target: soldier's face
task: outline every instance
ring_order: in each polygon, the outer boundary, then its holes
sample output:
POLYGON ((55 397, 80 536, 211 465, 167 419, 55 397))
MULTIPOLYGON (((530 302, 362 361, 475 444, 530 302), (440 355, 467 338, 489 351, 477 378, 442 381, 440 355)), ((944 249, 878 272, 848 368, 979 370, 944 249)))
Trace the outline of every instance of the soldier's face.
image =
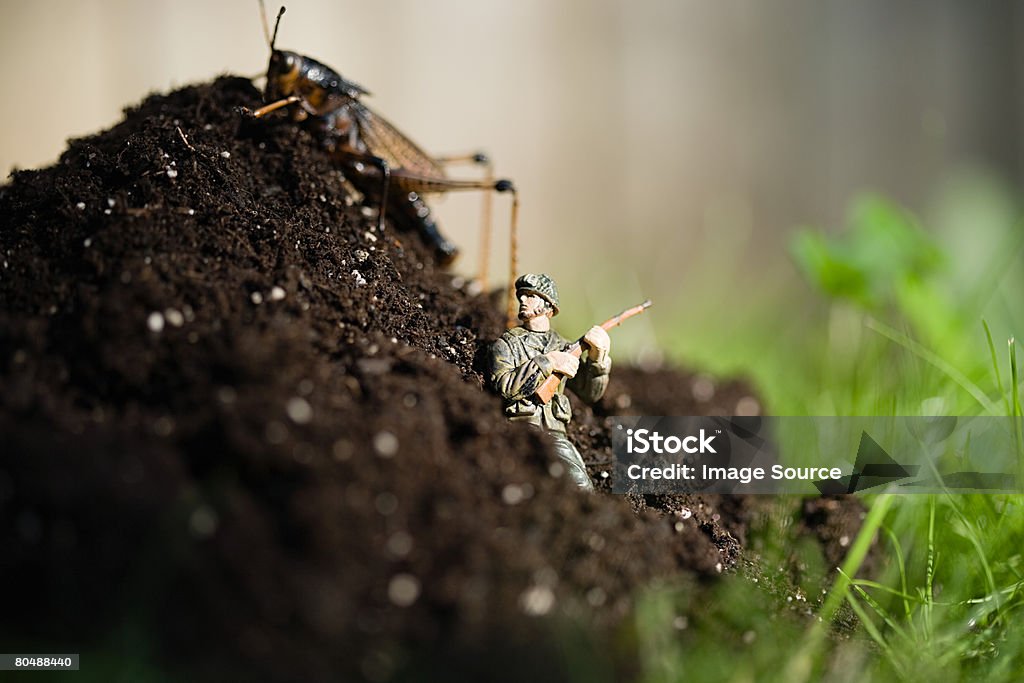
POLYGON ((519 311, 518 315, 519 319, 526 321, 546 314, 547 302, 539 296, 528 293, 524 293, 519 296, 519 311))

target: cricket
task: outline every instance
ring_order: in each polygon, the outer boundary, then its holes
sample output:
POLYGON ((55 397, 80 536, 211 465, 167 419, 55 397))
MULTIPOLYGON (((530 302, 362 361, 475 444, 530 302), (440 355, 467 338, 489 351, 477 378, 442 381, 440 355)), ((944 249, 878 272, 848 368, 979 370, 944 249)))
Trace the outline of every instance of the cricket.
POLYGON ((518 196, 514 183, 508 179, 494 179, 491 159, 481 152, 448 156, 431 156, 385 118, 363 103, 361 97, 371 94, 364 87, 343 77, 334 69, 311 57, 276 48, 276 39, 285 7, 280 8, 271 34, 264 3, 260 2, 262 25, 270 56, 265 77, 264 106, 246 114, 258 120, 282 109, 289 111, 291 120, 307 127, 330 153, 344 171, 346 179, 368 200, 378 203, 378 226, 383 230, 387 214, 397 215, 397 221, 418 230, 434 251, 440 263, 448 266, 459 254, 459 248, 444 236, 432 211, 423 199, 423 195, 460 191, 485 191, 482 216, 478 281, 487 283, 491 232, 491 192, 512 194, 510 222, 511 274, 516 272, 518 196), (484 177, 480 179, 461 179, 449 177, 447 167, 460 163, 471 163, 483 168, 484 177))

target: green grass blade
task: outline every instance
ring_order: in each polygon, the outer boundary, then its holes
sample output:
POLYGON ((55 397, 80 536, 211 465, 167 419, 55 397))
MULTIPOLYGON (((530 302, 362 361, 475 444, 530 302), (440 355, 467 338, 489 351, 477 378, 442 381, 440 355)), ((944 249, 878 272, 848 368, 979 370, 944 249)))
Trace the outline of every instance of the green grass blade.
POLYGON ((1005 409, 1007 415, 1011 415, 1011 408, 1009 399, 1005 393, 1005 389, 1002 382, 998 364, 997 356, 990 329, 986 320, 982 318, 982 323, 986 336, 987 343, 990 351, 993 367, 995 377, 999 393, 1003 400, 1005 409))
POLYGON ((1014 434, 1018 466, 1018 485, 1024 483, 1024 437, 1022 433, 1021 419, 1022 415, 1019 390, 1015 340, 1012 336, 1008 341, 1010 361, 1012 394, 1012 417, 1014 424, 1014 434))
POLYGON ((851 585, 863 588, 870 588, 898 597, 902 598, 905 604, 905 611, 908 617, 910 616, 909 605, 910 601, 917 603, 922 602, 922 598, 909 594, 909 593, 892 588, 881 583, 865 579, 856 579, 851 582, 851 585))
POLYGON ((847 594, 847 601, 859 619, 860 623, 868 634, 885 655, 901 677, 906 677, 904 664, 898 659, 895 653, 889 644, 887 639, 882 635, 865 610, 859 603, 853 594, 847 594))
POLYGON ((892 531, 887 527, 883 527, 883 531, 888 537, 895 552, 900 579, 902 593, 897 593, 903 596, 902 602, 903 602, 905 616, 909 619, 911 615, 911 611, 910 600, 914 598, 908 594, 905 562, 904 559, 901 546, 898 539, 892 531))
POLYGON ((932 620, 934 599, 933 587, 936 564, 936 558, 934 538, 935 514, 935 496, 929 496, 929 520, 927 544, 927 562, 923 612, 924 618, 925 636, 927 640, 931 641, 933 630, 932 620))
POLYGON ((851 587, 872 609, 882 620, 889 628, 894 633, 909 643, 914 641, 905 630, 896 623, 891 614, 886 610, 868 593, 859 586, 856 581, 851 580, 851 587))
POLYGON ((898 331, 873 318, 869 318, 866 323, 868 327, 888 338, 930 364, 947 376, 971 395, 982 407, 988 413, 994 415, 998 414, 997 407, 981 389, 959 370, 942 358, 927 348, 898 331))

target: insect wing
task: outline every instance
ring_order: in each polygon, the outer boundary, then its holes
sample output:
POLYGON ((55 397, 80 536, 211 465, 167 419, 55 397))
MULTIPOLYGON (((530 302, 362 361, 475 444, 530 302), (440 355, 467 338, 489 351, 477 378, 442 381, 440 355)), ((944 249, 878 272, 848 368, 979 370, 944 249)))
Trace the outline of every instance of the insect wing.
POLYGON ((383 159, 394 169, 402 169, 413 174, 440 179, 445 179, 445 172, 441 165, 426 153, 388 121, 360 103, 351 110, 358 122, 360 133, 369 153, 383 159))

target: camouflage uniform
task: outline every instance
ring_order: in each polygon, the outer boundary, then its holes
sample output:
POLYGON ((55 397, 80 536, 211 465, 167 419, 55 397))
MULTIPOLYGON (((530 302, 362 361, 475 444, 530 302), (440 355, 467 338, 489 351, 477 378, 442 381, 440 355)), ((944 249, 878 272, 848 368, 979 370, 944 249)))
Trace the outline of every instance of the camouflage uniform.
POLYGON ((547 404, 543 404, 534 397, 535 390, 553 373, 552 362, 544 356, 551 351, 565 348, 570 343, 554 331, 534 332, 521 326, 507 330, 492 346, 490 354, 491 367, 490 380, 492 385, 505 401, 505 412, 510 420, 528 422, 548 431, 554 442, 556 452, 566 465, 572 478, 582 488, 592 491, 593 487, 580 454, 566 436, 566 426, 572 416, 569 400, 563 393, 567 385, 585 402, 592 403, 600 399, 606 388, 612 360, 607 355, 600 363, 582 359, 576 377, 562 381, 557 392, 547 404))

